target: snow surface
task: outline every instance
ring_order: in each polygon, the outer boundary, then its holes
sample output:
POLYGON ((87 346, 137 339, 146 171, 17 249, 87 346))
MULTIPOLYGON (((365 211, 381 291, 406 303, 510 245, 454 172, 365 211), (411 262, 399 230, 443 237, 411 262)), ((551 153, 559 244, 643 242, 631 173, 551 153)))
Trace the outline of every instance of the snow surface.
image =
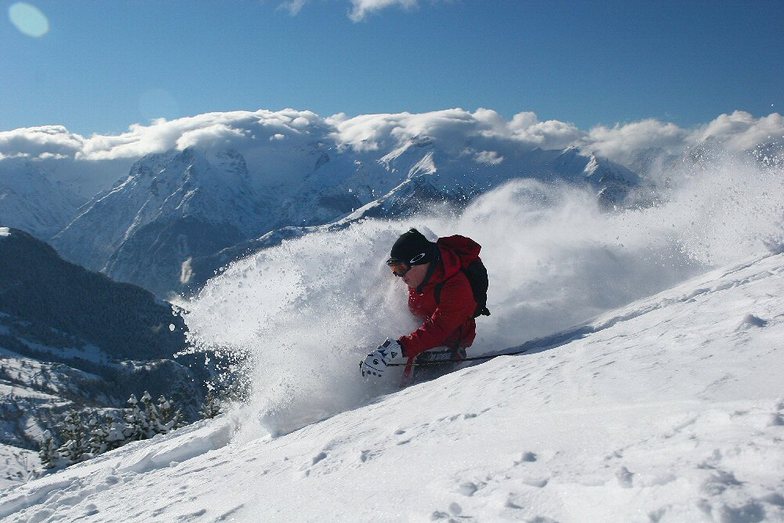
POLYGON ((40 473, 41 465, 38 453, 33 451, 12 446, 0 444, 0 461, 2 472, 0 475, 0 488, 5 488, 23 483, 35 477, 40 473))
POLYGON ((221 347, 250 354, 250 398, 222 417, 127 446, 65 470, 0 492, 0 517, 12 521, 428 521, 784 521, 784 352, 780 349, 784 335, 784 240, 781 172, 731 165, 685 179, 661 206, 615 213, 600 213, 589 193, 528 181, 513 182, 478 199, 460 216, 429 216, 412 223, 365 220, 338 231, 323 228, 235 263, 183 307, 196 347, 221 347), (490 318, 481 318, 473 355, 526 343, 527 354, 498 358, 398 391, 395 377, 376 385, 363 381, 356 369, 360 356, 386 336, 397 336, 415 325, 404 308, 405 291, 382 264, 394 237, 411 224, 441 235, 461 233, 478 239, 491 272, 490 318))

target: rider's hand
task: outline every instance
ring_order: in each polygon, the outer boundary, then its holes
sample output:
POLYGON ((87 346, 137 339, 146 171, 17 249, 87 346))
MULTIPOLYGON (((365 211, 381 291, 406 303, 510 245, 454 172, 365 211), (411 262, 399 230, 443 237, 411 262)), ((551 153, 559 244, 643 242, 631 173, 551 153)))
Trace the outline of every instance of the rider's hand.
POLYGON ((402 363, 404 359, 402 348, 397 341, 393 341, 387 339, 360 363, 360 369, 362 376, 368 376, 382 377, 388 365, 394 363, 402 363))

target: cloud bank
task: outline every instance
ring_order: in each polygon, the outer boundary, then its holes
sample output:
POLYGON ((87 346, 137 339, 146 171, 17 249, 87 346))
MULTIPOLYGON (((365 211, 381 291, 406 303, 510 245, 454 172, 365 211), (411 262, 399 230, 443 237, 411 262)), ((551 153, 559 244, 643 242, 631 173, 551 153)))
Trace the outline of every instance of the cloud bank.
MULTIPOLYGON (((777 113, 757 118, 742 110, 720 115, 710 122, 691 129, 682 128, 673 123, 649 120, 583 130, 570 123, 553 120, 540 121, 534 112, 521 112, 508 120, 493 110, 481 109, 471 112, 458 108, 424 113, 370 114, 351 117, 344 114, 322 117, 312 112, 289 109, 274 112, 266 110, 209 113, 173 120, 157 120, 148 125, 135 124, 122 134, 82 136, 68 131, 64 126, 56 125, 18 129, 0 132, 0 159, 19 158, 34 160, 68 159, 78 162, 122 160, 126 163, 148 154, 195 146, 210 149, 232 148, 253 155, 253 151, 277 149, 289 150, 297 145, 317 142, 361 152, 381 151, 385 153, 410 143, 425 140, 433 142, 446 151, 461 151, 470 145, 480 151, 494 151, 492 146, 558 149, 573 146, 629 166, 641 155, 681 155, 690 149, 705 144, 715 145, 731 152, 747 151, 764 144, 784 143, 784 117, 777 113)), ((482 161, 500 161, 500 157, 487 154, 481 156, 482 161)))

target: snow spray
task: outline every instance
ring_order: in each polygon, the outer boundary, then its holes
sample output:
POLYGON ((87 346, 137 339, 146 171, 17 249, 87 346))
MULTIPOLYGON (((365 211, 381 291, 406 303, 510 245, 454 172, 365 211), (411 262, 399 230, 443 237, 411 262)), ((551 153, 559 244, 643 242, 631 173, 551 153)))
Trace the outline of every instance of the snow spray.
POLYGON ((660 291, 700 272, 772 249, 782 249, 784 173, 781 165, 765 166, 749 161, 728 160, 669 171, 667 189, 658 188, 659 199, 636 207, 609 211, 600 208, 595 195, 584 189, 521 178, 479 197, 460 213, 439 212, 398 220, 363 219, 339 230, 322 229, 239 260, 209 282, 195 299, 186 304, 184 314, 194 346, 248 354, 249 397, 234 412, 240 423, 239 438, 251 438, 286 433, 323 418, 363 405, 379 394, 395 390, 397 380, 371 385, 359 376, 358 361, 387 337, 395 338, 411 331, 418 323, 407 311, 405 284, 391 275, 384 261, 396 237, 411 226, 442 236, 461 233, 482 244, 482 257, 490 273, 489 306, 494 315, 478 320, 478 336, 469 356, 502 349, 578 325, 603 312, 660 291))

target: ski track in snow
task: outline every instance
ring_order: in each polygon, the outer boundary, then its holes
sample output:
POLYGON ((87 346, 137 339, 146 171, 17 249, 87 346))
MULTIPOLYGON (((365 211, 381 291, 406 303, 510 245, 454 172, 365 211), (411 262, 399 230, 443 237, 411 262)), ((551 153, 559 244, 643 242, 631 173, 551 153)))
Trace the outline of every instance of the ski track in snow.
POLYGON ((136 443, 49 476, 0 492, 0 517, 13 522, 76 521, 480 521, 714 521, 731 522, 784 521, 784 396, 780 377, 784 367, 784 306, 784 255, 778 253, 700 276, 672 289, 601 316, 592 323, 540 341, 527 355, 500 357, 403 390, 279 437, 259 437, 244 442, 231 437, 245 422, 243 410, 148 441, 136 443))

